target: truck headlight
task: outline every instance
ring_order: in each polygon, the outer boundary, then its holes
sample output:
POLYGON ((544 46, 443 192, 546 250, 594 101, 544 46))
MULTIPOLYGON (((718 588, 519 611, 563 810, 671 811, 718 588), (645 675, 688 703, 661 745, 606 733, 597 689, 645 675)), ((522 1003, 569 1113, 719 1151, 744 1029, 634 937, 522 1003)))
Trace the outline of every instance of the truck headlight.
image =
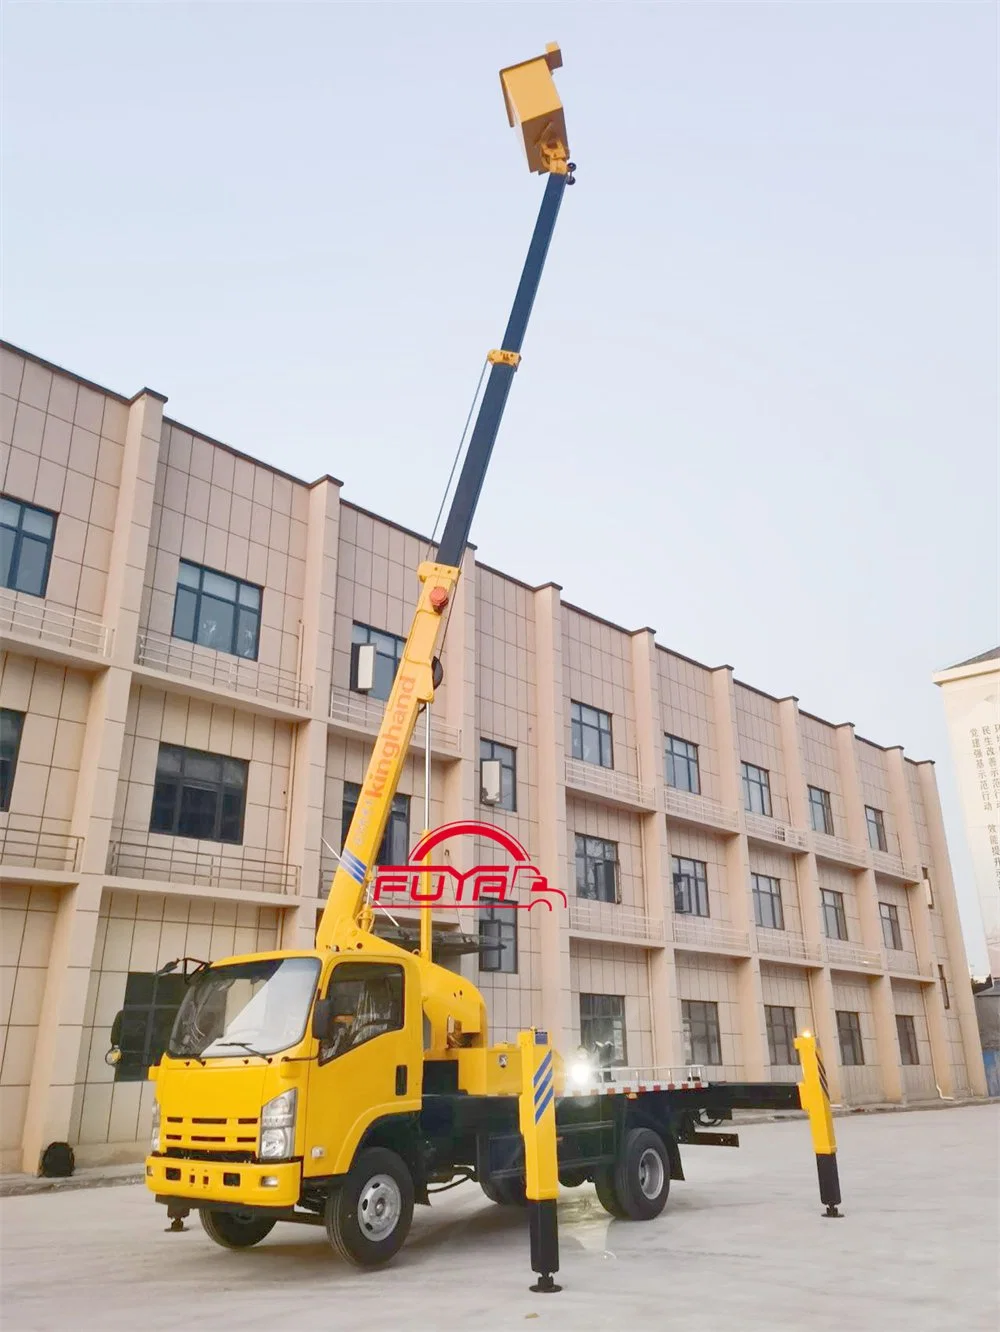
POLYGON ((152 1110, 151 1139, 150 1148, 152 1153, 158 1153, 160 1150, 160 1137, 161 1111, 159 1101, 154 1099, 152 1110))
POLYGON ((289 1160, 294 1154, 295 1126, 297 1106, 297 1089, 291 1088, 265 1104, 262 1110, 259 1154, 262 1160, 289 1160))

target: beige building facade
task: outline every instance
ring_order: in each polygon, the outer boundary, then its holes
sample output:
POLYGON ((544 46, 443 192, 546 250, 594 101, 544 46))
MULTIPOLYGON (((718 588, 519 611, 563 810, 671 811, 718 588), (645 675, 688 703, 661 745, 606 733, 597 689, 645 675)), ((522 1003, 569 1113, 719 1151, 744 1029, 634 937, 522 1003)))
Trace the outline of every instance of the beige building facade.
MULTIPOLYGON (((146 389, 129 400, 4 344, 0 452, 0 878, 3 1060, 0 1075, 1 1168, 35 1170, 47 1143, 70 1141, 81 1165, 141 1156, 147 1140, 152 1088, 144 1073, 162 1051, 179 998, 177 977, 155 975, 171 959, 310 945, 412 607, 426 540, 344 501, 333 477, 305 484, 167 418, 162 395, 146 389), (356 689, 357 645, 376 646, 376 688, 356 689), (105 1063, 113 1018, 124 1011, 121 1065, 105 1063)), ((652 630, 620 628, 565 602, 557 585, 529 587, 478 562, 470 549, 450 622, 431 728, 431 822, 476 817, 508 828, 569 900, 566 911, 519 913, 517 922, 441 912, 440 955, 482 986, 497 1040, 531 1023, 548 1026, 562 1050, 598 1046, 620 1067, 664 1070, 698 1063, 712 1079, 794 1079, 793 1032, 813 1026, 826 1051, 834 1099, 851 1105, 985 1094, 982 1058, 933 767, 801 711, 795 698, 778 699, 659 645, 652 630), (482 759, 501 760, 501 801, 482 803, 482 759)), ((385 855, 410 848, 423 828, 424 746, 421 729, 394 809, 385 855)))

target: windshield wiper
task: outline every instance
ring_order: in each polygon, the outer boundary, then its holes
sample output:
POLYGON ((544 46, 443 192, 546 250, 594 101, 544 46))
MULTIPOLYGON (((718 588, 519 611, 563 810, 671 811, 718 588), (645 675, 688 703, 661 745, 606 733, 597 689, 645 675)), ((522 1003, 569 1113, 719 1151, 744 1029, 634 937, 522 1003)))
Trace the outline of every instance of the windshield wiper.
POLYGON ((235 1047, 242 1048, 252 1055, 264 1058, 270 1057, 245 1042, 233 1040, 226 1041, 222 1040, 217 1040, 212 1044, 216 1047, 227 1047, 231 1048, 235 1047))

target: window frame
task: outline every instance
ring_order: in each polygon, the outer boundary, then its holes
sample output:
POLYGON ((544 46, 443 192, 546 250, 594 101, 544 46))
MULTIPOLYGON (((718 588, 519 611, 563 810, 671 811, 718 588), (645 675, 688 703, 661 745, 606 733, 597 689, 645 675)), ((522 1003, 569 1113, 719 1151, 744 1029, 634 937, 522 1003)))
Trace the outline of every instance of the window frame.
POLYGON ((773 817, 773 805, 770 784, 770 771, 752 763, 740 760, 745 812, 768 818, 773 817), (752 792, 755 788, 759 792, 761 809, 754 808, 752 792))
POLYGON ((878 902, 883 942, 886 948, 891 951, 903 951, 902 935, 899 917, 898 906, 894 903, 880 901, 878 902))
POLYGON ((860 1015, 859 1011, 843 1010, 835 1010, 841 1065, 845 1067, 865 1067, 864 1041, 860 1023, 860 1015), (845 1050, 845 1037, 849 1044, 849 1048, 845 1050))
POLYGON ((571 700, 570 718, 571 724, 571 752, 574 759, 587 764, 613 770, 614 765, 613 718, 611 713, 591 705, 584 704, 576 700, 571 700), (596 733, 599 758, 597 764, 585 757, 584 731, 592 731, 596 733), (596 720, 589 720, 585 714, 592 714, 596 720))
POLYGON ((178 973, 162 975, 157 972, 130 972, 126 976, 125 990, 121 1008, 123 1033, 126 1025, 126 1015, 144 1015, 145 1020, 143 1038, 139 1062, 131 1060, 125 1046, 123 1034, 119 1036, 121 1057, 114 1067, 114 1082, 146 1082, 150 1067, 158 1065, 169 1045, 173 1022, 163 1038, 161 1048, 156 1052, 157 1025, 155 1019, 157 1013, 172 1012, 174 1021, 187 992, 188 977, 178 973), (148 1002, 128 1004, 129 985, 139 978, 152 980, 151 996, 148 1002), (160 1000, 158 992, 169 995, 168 999, 160 1000))
MULTIPOLYGON (((617 904, 621 903, 621 869, 618 843, 586 833, 574 832, 575 873, 576 895, 582 900, 617 904), (600 896, 600 890, 593 894, 586 891, 588 884, 588 875, 590 868, 599 865, 613 865, 613 897, 600 896), (605 852, 609 847, 613 853, 610 857, 605 854, 592 852, 587 843, 599 843, 605 852), (581 890, 581 860, 583 865, 583 890, 581 890)), ((605 882, 601 875, 601 883, 605 882)))
POLYGON ((835 832, 830 791, 810 784, 807 788, 811 827, 813 831, 829 836, 833 836, 835 832), (822 826, 817 826, 817 814, 821 815, 822 826), (814 800, 817 795, 820 800, 814 800))
POLYGON ((821 901, 821 911, 824 937, 835 941, 849 942, 844 895, 841 891, 828 889, 820 887, 821 901), (834 917, 837 927, 837 933, 831 934, 828 928, 830 911, 834 912, 834 917), (837 901, 827 902, 827 897, 834 897, 837 901))
POLYGON ((483 803, 482 762, 493 760, 499 761, 501 766, 501 800, 495 804, 490 804, 489 808, 502 809, 508 812, 517 812, 517 749, 505 743, 480 736, 479 768, 480 776, 480 803, 483 803), (509 782, 510 804, 505 801, 505 780, 509 770, 509 782), (504 757, 498 750, 502 751, 510 757, 509 765, 505 764, 504 757), (488 747, 490 752, 485 752, 488 747))
POLYGON ((360 958, 355 958, 338 963, 332 971, 324 993, 324 998, 329 999, 333 997, 334 986, 338 984, 357 984, 350 975, 345 974, 353 968, 366 971, 376 979, 383 978, 399 983, 399 1005, 398 1018, 394 1015, 385 1020, 392 1023, 384 1029, 367 1036, 362 1040, 353 1042, 342 1049, 335 1048, 332 1042, 325 1041, 320 1044, 317 1060, 319 1067, 343 1058, 379 1038, 405 1030, 406 1014, 406 989, 404 968, 399 963, 383 962, 360 958), (387 978, 383 973, 391 973, 387 978))
MULTIPOLYGON (((589 1046, 585 1036, 585 1024, 610 1023, 613 1034, 616 1023, 620 1023, 621 1049, 621 1056, 612 1059, 610 1067, 626 1067, 628 1063, 628 1045, 625 995, 579 992, 580 1044, 585 1049, 596 1050, 597 1038, 593 1036, 589 1046), (589 1001, 591 1006, 599 1009, 603 1005, 610 1009, 613 1005, 612 1001, 618 1005, 618 1012, 600 1012, 584 1013, 585 1001, 589 1001)), ((611 1034, 612 1045, 616 1044, 615 1035, 611 1034)))
POLYGON ((938 963, 938 978, 941 991, 943 1006, 944 1010, 949 1010, 951 1006, 950 999, 950 994, 946 974, 943 964, 938 963))
POLYGON ((794 1006, 764 1004, 769 1061, 771 1066, 794 1066, 800 1062, 794 1043, 797 1031, 794 1006), (779 1058, 780 1054, 788 1054, 788 1059, 779 1058), (780 1022, 773 1016, 781 1014, 780 1022))
POLYGON ((2 722, 16 718, 16 734, 12 749, 6 754, 0 747, 0 812, 9 812, 15 782, 26 713, 11 708, 1 708, 0 713, 0 737, 2 737, 2 722))
POLYGON ((6 577, 11 581, 4 581, 2 586, 12 592, 44 599, 50 574, 59 514, 54 511, 18 498, 5 492, 0 492, 0 500, 19 506, 21 511, 16 526, 12 526, 0 517, 0 527, 14 533, 9 566, 6 577), (25 537, 31 541, 42 542, 46 547, 40 590, 36 592, 16 585, 16 576, 19 571, 21 553, 25 537), (24 517, 27 512, 37 513, 51 519, 51 530, 47 538, 24 530, 24 517))
POLYGON ((865 805, 865 814, 869 845, 870 849, 884 853, 888 853, 888 843, 885 825, 884 811, 874 806, 865 805), (873 829, 876 840, 872 840, 873 829))
POLYGON ((689 793, 700 795, 700 763, 699 746, 695 743, 665 732, 664 760, 665 783, 670 788, 689 793), (683 765, 689 784, 683 784, 671 779, 677 775, 677 764, 683 765), (689 753, 675 752, 674 745, 684 747, 689 753), (693 772, 693 785, 690 784, 693 772))
POLYGON ((711 918, 707 870, 707 863, 694 858, 671 855, 672 878, 674 893, 674 910, 675 914, 705 918, 711 918), (687 906, 679 906, 680 895, 687 891, 687 906), (679 888, 678 880, 686 880, 686 887, 679 888), (685 866, 695 867, 693 874, 686 871, 685 866), (704 910, 692 909, 692 903, 697 909, 704 905, 704 910))
POLYGON ((895 1015, 901 1066, 919 1066, 921 1062, 919 1055, 919 1046, 914 1017, 910 1014, 899 1014, 895 1015))
MULTIPOLYGON (((394 796, 382 840, 374 861, 375 867, 404 866, 408 860, 410 845, 410 795, 397 792, 394 796), (400 837, 395 849, 405 848, 403 856, 394 858, 393 840, 400 837)), ((343 783, 341 810, 341 849, 345 844, 351 822, 361 795, 362 785, 345 779, 343 783)))
POLYGON ((722 1067, 721 1030, 719 1023, 718 1003, 714 1001, 691 1000, 681 999, 681 1010, 683 1047, 685 1052, 684 1063, 689 1066, 722 1067), (696 1038, 704 1041, 709 1057, 698 1058, 695 1049, 695 1023, 703 1029, 696 1038), (713 1053, 719 1057, 712 1058, 713 1053), (695 1014, 694 1009, 700 1010, 695 1014))
POLYGON ((182 557, 179 560, 171 633, 171 637, 180 642, 186 642, 209 651, 215 651, 247 661, 259 661, 259 653, 264 587, 250 581, 182 557), (202 600, 206 598, 232 606, 233 613, 229 648, 201 641, 197 636, 201 620, 202 600), (194 597, 193 625, 194 638, 178 632, 178 615, 181 604, 180 595, 182 591, 194 597), (238 652, 237 645, 242 613, 253 614, 256 620, 254 629, 252 653, 238 652), (205 574, 224 579, 236 585, 235 598, 230 604, 226 598, 204 589, 205 574), (184 565, 198 574, 197 588, 181 581, 181 569, 184 565), (241 593, 244 588, 257 594, 257 607, 241 601, 241 593))
POLYGON ((389 631, 359 622, 352 622, 350 672, 349 686, 351 691, 381 702, 386 702, 391 693, 406 644, 407 639, 389 631), (393 641, 393 671, 388 690, 384 695, 378 692, 376 682, 371 690, 361 690, 357 688, 357 673, 358 649, 365 644, 374 644, 376 652, 376 680, 379 657, 387 661, 389 653, 380 651, 379 645, 371 635, 393 641), (368 637, 360 637, 362 633, 368 637))
POLYGON ((479 915, 479 970, 491 974, 517 975, 519 971, 517 913, 514 909, 493 906, 480 909, 479 915), (509 949, 512 956, 512 965, 503 965, 509 949), (486 959, 485 954, 495 954, 494 960, 490 963, 486 959), (485 942, 490 937, 495 938, 495 942, 485 942))
POLYGON ((214 842, 225 845, 243 845, 249 780, 249 761, 227 755, 161 742, 158 750, 150 817, 150 833, 190 840, 214 842), (184 792, 186 790, 216 790, 217 800, 214 816, 214 830, 212 834, 184 832, 180 828, 183 811, 184 792), (225 780, 225 764, 235 764, 242 772, 241 800, 238 821, 238 834, 230 837, 221 836, 221 830, 225 815, 226 795, 237 789, 225 780), (167 778, 176 782, 176 792, 174 797, 172 827, 168 828, 153 826, 158 810, 158 789, 167 778), (211 760, 219 765, 220 777, 217 783, 209 783, 205 778, 193 779, 185 786, 185 762, 195 760, 211 760), (178 773, 161 772, 161 759, 170 752, 179 756, 180 766, 178 773))
POLYGON ((755 924, 758 928, 785 931, 785 927, 780 877, 751 871, 751 883, 755 924), (764 907, 766 902, 770 921, 764 919, 765 914, 764 907))

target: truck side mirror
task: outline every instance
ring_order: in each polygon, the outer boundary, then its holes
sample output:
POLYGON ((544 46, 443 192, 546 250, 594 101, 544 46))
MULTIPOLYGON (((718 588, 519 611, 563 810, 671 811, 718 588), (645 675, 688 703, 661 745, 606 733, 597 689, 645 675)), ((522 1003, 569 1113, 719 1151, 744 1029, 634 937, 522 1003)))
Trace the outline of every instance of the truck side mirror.
POLYGON ((320 998, 315 1001, 312 1022, 312 1036, 322 1042, 328 1039, 333 1016, 332 1001, 328 998, 320 998))

